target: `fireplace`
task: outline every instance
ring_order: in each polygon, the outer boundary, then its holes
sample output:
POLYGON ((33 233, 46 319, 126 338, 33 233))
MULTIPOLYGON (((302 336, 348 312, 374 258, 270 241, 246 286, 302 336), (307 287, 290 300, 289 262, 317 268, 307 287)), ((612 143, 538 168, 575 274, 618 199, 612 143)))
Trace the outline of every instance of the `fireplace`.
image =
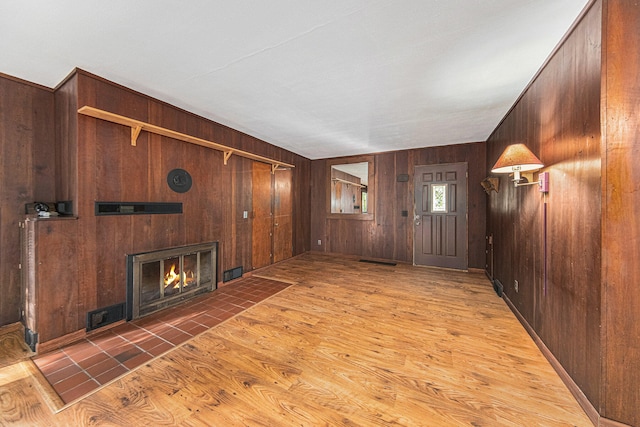
POLYGON ((217 272, 217 242, 209 242, 200 244, 177 247, 142 253, 127 255, 127 320, 135 319, 179 303, 202 293, 211 291, 216 288, 217 272))

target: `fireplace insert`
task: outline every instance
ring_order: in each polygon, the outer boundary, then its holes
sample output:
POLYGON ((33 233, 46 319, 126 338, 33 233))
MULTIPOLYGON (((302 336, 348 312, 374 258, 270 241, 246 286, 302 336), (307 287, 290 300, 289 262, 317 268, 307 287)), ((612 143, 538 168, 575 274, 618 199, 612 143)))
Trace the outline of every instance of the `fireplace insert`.
POLYGON ((215 290, 217 281, 217 254, 218 242, 205 243, 127 255, 127 320, 135 319, 179 303, 202 293, 215 290))

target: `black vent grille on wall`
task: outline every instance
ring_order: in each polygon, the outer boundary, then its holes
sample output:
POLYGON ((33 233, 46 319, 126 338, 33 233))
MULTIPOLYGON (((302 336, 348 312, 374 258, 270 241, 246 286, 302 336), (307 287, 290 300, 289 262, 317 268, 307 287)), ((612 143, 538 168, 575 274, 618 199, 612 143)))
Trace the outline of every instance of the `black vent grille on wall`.
POLYGON ((145 202, 95 202, 95 216, 106 215, 124 215, 147 214, 178 214, 183 212, 183 208, 182 203, 145 202))
POLYGON ((240 266, 235 268, 227 270, 223 272, 223 282, 226 282, 238 278, 242 277, 243 273, 243 268, 244 267, 240 266))
POLYGON ((86 331, 90 331, 124 319, 125 317, 125 302, 110 306, 98 309, 87 313, 86 331))

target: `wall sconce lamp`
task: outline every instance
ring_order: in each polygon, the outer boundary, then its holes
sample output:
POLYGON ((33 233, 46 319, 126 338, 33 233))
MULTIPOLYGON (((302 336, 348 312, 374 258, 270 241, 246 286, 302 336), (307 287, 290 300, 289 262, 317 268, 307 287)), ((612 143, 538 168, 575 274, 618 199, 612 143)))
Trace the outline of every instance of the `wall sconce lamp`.
MULTIPOLYGON (((516 187, 528 185, 539 185, 541 192, 548 192, 549 184, 549 177, 548 172, 541 173, 539 181, 531 182, 525 177, 521 177, 522 173, 535 171, 545 166, 525 145, 525 144, 520 143, 510 145, 506 148, 493 167, 491 173, 514 173, 514 183, 516 187)), ((530 174, 532 180, 533 174, 530 174)))

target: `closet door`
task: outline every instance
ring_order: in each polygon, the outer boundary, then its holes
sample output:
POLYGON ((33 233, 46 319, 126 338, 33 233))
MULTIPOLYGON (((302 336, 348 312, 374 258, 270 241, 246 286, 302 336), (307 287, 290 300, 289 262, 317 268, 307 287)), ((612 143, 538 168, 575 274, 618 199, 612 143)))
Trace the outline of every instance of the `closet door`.
POLYGON ((254 162, 252 173, 253 202, 252 229, 252 265, 254 270, 288 258, 292 257, 292 170, 277 170, 272 174, 270 164, 254 162))
POLYGON ((273 229, 273 263, 278 262, 292 257, 292 194, 292 170, 276 170, 274 174, 273 209, 274 214, 273 229))

